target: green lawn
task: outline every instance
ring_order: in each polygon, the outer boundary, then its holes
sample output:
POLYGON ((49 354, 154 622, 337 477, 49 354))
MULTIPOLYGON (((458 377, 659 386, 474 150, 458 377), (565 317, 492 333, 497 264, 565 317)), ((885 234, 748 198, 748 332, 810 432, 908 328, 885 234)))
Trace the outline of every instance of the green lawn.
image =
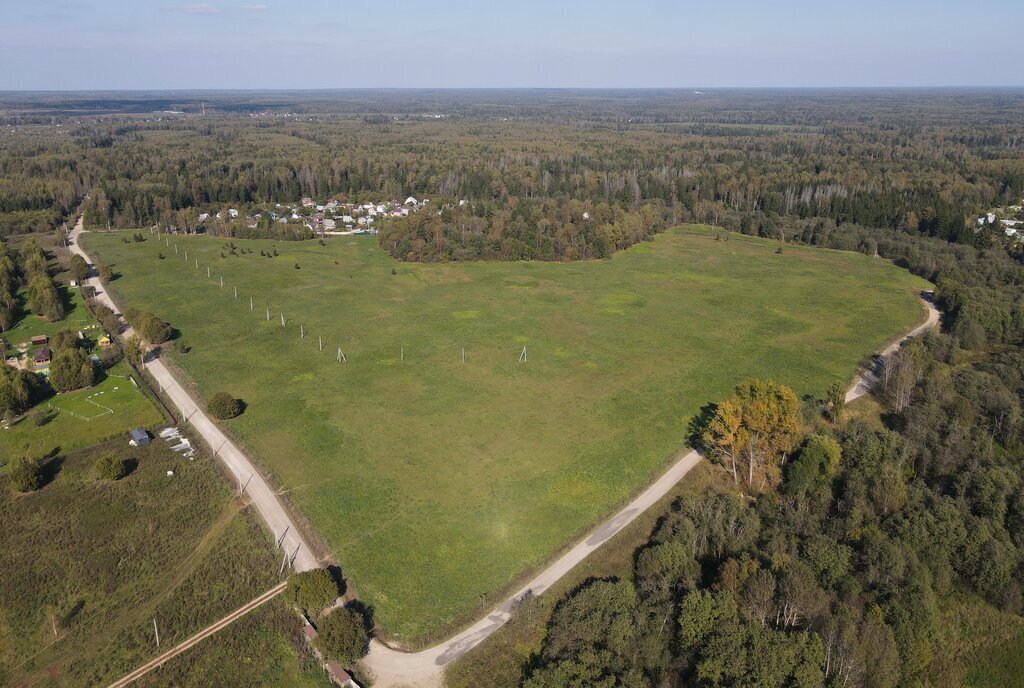
POLYGON ((409 642, 436 636, 483 608, 526 571, 534 569, 655 476, 684 441, 687 422, 703 405, 721 398, 741 379, 754 375, 776 378, 804 394, 819 394, 836 379, 848 379, 864 356, 924 317, 914 293, 928 285, 886 262, 862 255, 791 246, 776 254, 777 243, 734 235, 723 242, 709 229, 690 227, 672 231, 603 262, 545 263, 397 264, 370 237, 277 244, 278 258, 260 257, 275 244, 237 240, 235 244, 255 251, 232 257, 221 239, 178 237, 190 260, 155 239, 125 245, 117 234, 84 236, 85 247, 123 276, 110 285, 124 305, 151 310, 180 330, 192 353, 174 356, 204 396, 226 389, 250 405, 229 427, 266 466, 333 551, 387 633, 409 642), (337 346, 342 346, 349 363, 336 363, 337 346), (528 360, 517 363, 524 345, 528 360))
MULTIPOLYGON (((144 448, 132 448, 119 440, 50 462, 51 482, 30 495, 14 493, 5 477, 0 476, 0 651, 0 685, 72 687, 106 685, 157 655, 151 623, 157 618, 163 648, 172 646, 278 583, 278 552, 249 509, 236 500, 211 459, 200 456, 191 462, 172 452, 161 439, 144 448), (94 461, 108 453, 137 461, 135 471, 116 483, 95 478, 94 461)), ((297 618, 280 603, 275 609, 263 611, 174 660, 143 685, 323 685, 322 673, 299 663, 297 648, 289 641, 297 630, 297 618), (205 678, 192 671, 204 666, 205 678)))
POLYGON ((158 426, 164 418, 151 401, 133 385, 128 376, 136 374, 122 361, 105 372, 105 377, 93 387, 72 392, 54 395, 40 403, 31 413, 10 425, 0 424, 0 463, 4 463, 7 456, 27 453, 35 457, 49 456, 86 447, 117 436, 126 436, 129 428, 158 426))

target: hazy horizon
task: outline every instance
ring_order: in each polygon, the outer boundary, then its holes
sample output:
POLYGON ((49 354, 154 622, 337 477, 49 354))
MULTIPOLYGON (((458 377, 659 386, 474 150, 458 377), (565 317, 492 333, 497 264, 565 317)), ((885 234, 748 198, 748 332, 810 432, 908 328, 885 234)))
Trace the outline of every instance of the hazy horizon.
POLYGON ((0 91, 99 91, 449 89, 938 88, 1010 88, 1022 86, 1011 21, 1018 9, 1009 0, 979 0, 967 8, 955 2, 911 0, 895 3, 870 0, 854 6, 824 5, 803 0, 771 5, 742 0, 717 5, 649 0, 624 8, 606 1, 553 3, 528 0, 513 5, 491 6, 460 0, 439 3, 402 0, 381 3, 316 0, 284 4, 47 0, 16 6, 8 1, 7 18, 0 30, 0 91))

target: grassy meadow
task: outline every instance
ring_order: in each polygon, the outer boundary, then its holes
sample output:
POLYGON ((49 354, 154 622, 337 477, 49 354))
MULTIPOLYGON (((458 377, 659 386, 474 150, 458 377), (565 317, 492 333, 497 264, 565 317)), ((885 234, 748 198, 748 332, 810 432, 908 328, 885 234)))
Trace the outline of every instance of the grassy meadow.
MULTIPOLYGON (((0 637, 0 684, 62 687, 106 685, 157 654, 151 620, 157 618, 163 649, 174 645, 277 583, 278 557, 271 541, 244 504, 237 500, 208 457, 189 461, 173 453, 161 439, 143 448, 129 448, 126 441, 118 440, 56 459, 48 467, 53 479, 35 493, 19 494, 0 476, 0 637), (116 483, 95 478, 94 461, 108 453, 135 460, 134 472, 116 483)), ((205 685, 315 685, 314 678, 307 679, 288 636, 298 628, 295 616, 279 609, 249 619, 242 625, 176 659, 146 682, 150 685, 169 685, 167 674, 189 676, 197 662, 222 679, 205 685), (202 657, 222 657, 217 672, 202 657), (231 677, 253 677, 246 683, 234 683, 231 677)))
POLYGON ((774 242, 685 226, 599 263, 396 264, 370 237, 296 243, 235 240, 235 255, 222 239, 178 236, 179 254, 157 237, 126 245, 118 233, 83 236, 86 249, 121 275, 110 287, 123 306, 151 310, 179 330, 190 353, 170 353, 205 398, 222 389, 244 399, 249 408, 227 426, 265 466, 329 546, 386 633, 406 642, 425 641, 461 623, 652 479, 683 445, 689 418, 748 376, 770 377, 790 385, 801 395, 819 395, 833 381, 848 379, 865 356, 924 317, 914 294, 928 285, 893 265, 862 255, 786 245, 780 255, 774 242), (335 360, 340 345, 348 363, 335 360))

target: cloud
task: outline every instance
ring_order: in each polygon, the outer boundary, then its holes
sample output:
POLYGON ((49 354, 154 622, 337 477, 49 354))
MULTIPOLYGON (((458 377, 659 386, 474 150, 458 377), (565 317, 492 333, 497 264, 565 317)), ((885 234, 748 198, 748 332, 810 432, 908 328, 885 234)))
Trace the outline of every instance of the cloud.
POLYGON ((270 6, 263 4, 248 4, 240 6, 242 10, 248 12, 262 12, 268 10, 270 6))
POLYGON ((198 15, 210 15, 220 13, 220 10, 208 4, 202 3, 200 4, 190 4, 180 5, 173 8, 178 11, 189 14, 198 15))

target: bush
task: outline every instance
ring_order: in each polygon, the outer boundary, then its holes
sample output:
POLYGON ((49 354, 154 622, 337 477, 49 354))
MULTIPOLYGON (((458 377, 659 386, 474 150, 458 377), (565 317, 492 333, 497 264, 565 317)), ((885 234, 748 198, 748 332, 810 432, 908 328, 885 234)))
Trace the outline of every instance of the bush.
POLYGON ((340 593, 339 585, 329 570, 322 568, 292 574, 288 580, 288 585, 284 592, 284 598, 301 612, 310 616, 316 616, 325 608, 336 600, 340 593))
POLYGON ((21 492, 35 491, 43 485, 43 466, 38 460, 27 457, 16 457, 8 464, 8 473, 12 483, 17 490, 21 492))
POLYGON ((242 405, 240 401, 226 392, 216 392, 207 403, 207 411, 214 417, 220 420, 225 420, 233 418, 240 414, 242 410, 242 405))
POLYGON ((97 304, 94 310, 95 316, 103 328, 112 335, 120 334, 120 322, 116 314, 108 307, 102 304, 97 304))
POLYGON ((96 264, 96 269, 100 282, 105 285, 113 280, 113 270, 108 265, 100 263, 101 264, 96 264))
POLYGON ((129 461, 110 455, 109 455, 101 458, 96 462, 95 467, 96 474, 101 478, 114 481, 119 480, 128 475, 129 471, 129 461))
POLYGON ((79 255, 75 253, 70 260, 70 271, 74 279, 81 283, 83 281, 88 277, 89 271, 88 263, 79 255))
POLYGON ((362 614, 349 607, 333 610, 321 619, 317 629, 318 634, 316 645, 327 658, 335 660, 345 665, 352 665, 366 653, 368 641, 365 620, 362 614))

